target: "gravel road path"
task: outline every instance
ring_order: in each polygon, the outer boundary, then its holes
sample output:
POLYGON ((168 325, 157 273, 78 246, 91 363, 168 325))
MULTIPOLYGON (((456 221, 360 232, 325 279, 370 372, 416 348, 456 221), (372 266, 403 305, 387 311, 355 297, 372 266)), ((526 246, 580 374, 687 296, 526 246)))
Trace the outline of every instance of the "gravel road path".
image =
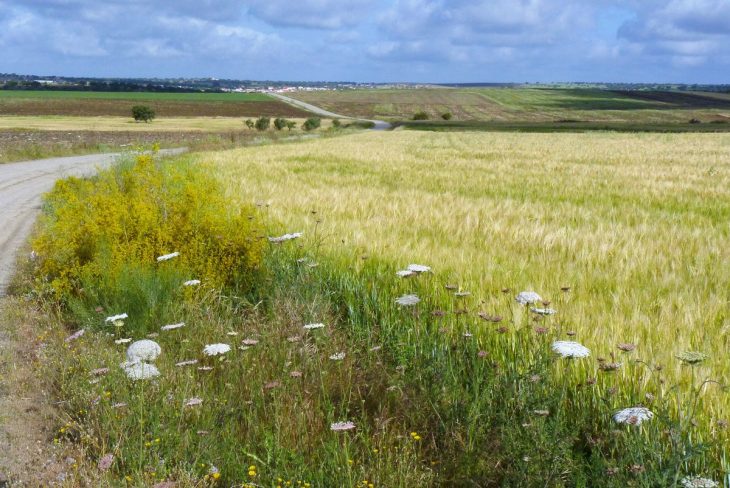
POLYGON ((386 121, 378 120, 361 119, 344 115, 334 113, 308 103, 289 97, 276 93, 267 93, 271 96, 277 98, 282 101, 325 117, 358 120, 363 120, 374 123, 373 130, 387 130, 393 126, 386 121))
MULTIPOLYGON (((17 251, 28 237, 40 208, 42 194, 50 190, 57 179, 70 175, 81 176, 91 174, 99 167, 108 165, 121 155, 117 153, 67 157, 14 163, 0 164, 0 296, 3 296, 13 271, 17 251)), ((159 151, 163 154, 176 154, 184 151, 184 148, 159 151)))

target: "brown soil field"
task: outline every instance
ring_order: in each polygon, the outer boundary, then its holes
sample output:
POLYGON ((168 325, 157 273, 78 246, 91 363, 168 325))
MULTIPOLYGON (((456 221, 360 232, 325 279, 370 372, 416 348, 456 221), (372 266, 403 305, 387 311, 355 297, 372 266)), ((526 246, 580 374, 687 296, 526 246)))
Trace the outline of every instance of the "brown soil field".
POLYGON ((203 116, 240 117, 275 116, 305 118, 312 115, 308 112, 276 100, 268 101, 219 102, 199 101, 152 101, 101 99, 34 99, 6 98, 0 100, 0 115, 58 115, 81 116, 130 116, 132 106, 140 104, 150 106, 156 113, 157 117, 180 117, 203 116))

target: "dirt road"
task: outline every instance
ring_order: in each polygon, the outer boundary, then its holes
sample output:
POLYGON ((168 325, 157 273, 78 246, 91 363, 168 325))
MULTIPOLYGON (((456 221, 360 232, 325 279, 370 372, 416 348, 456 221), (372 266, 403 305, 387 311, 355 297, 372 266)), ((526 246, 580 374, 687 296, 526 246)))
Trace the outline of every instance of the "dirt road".
MULTIPOLYGON (((108 154, 68 157, 4 164, 0 164, 0 296, 3 296, 12 273, 17 251, 26 240, 40 208, 42 194, 50 190, 56 180, 65 176, 91 174, 99 167, 107 166, 121 154, 108 154)), ((173 154, 183 152, 184 148, 159 151, 164 154, 173 154)))
POLYGON ((269 93, 269 95, 287 103, 325 117, 355 120, 363 120, 374 123, 373 130, 387 130, 393 126, 386 121, 378 120, 361 119, 344 115, 337 114, 308 103, 289 97, 276 93, 269 93))

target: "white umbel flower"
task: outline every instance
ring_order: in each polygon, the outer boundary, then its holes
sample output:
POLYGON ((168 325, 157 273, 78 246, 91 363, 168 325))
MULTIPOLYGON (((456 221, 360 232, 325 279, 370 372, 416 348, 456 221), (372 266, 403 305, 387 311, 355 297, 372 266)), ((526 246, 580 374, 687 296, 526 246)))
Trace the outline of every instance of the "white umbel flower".
POLYGON ((710 479, 704 478, 697 476, 686 476, 679 482, 683 488, 714 488, 719 486, 718 482, 710 479))
POLYGON ((133 362, 135 363, 125 362, 121 366, 129 379, 134 381, 139 380, 145 380, 154 378, 160 375, 159 370, 154 365, 143 362, 133 362))
POLYGON ((537 303, 543 301, 540 295, 533 291, 521 291, 514 299, 521 305, 525 305, 537 303))
POLYGON ((163 331, 167 331, 176 329, 181 328, 185 326, 185 325, 184 321, 180 323, 172 324, 161 327, 162 332, 163 331))
POLYGON ((650 410, 644 407, 630 407, 617 411, 613 416, 613 420, 617 423, 632 425, 639 425, 643 422, 651 419, 655 415, 650 410))
POLYGON ((112 323, 121 320, 127 319, 128 317, 129 316, 126 313, 110 316, 105 319, 105 322, 110 322, 112 323))
POLYGON ((197 279, 193 279, 191 280, 185 281, 183 284, 183 286, 196 286, 200 284, 201 282, 201 281, 197 279))
POLYGON ((344 431, 351 430, 355 428, 355 424, 353 422, 349 421, 341 421, 343 422, 338 422, 332 423, 330 427, 332 431, 344 431))
POLYGON ((431 271, 431 267, 425 265, 417 264, 409 264, 406 269, 407 270, 416 273, 422 273, 429 272, 431 271))
POLYGON ((231 346, 227 344, 220 343, 212 344, 204 346, 203 353, 208 356, 212 356, 223 355, 231 350, 231 346))
POLYGON ((278 237, 268 237, 269 242, 274 243, 280 243, 299 238, 304 234, 301 232, 296 232, 294 233, 288 233, 278 237))
POLYGON ((398 305, 405 306, 411 306, 415 305, 421 301, 419 297, 414 294, 407 294, 402 296, 395 300, 398 305))
POLYGON ((536 314, 541 315, 552 315, 557 313, 558 312, 554 309, 550 308, 536 308, 532 307, 534 308, 530 308, 530 311, 536 314))
POLYGON ((312 324, 307 324, 303 326, 305 329, 309 330, 320 329, 325 327, 325 324, 323 323, 310 323, 312 324))
POLYGON ((143 339, 132 343, 127 350, 127 358, 130 363, 145 361, 154 361, 161 353, 161 348, 157 342, 147 339, 143 339))
POLYGON ((578 342, 570 341, 555 341, 552 345, 552 350, 558 354, 565 358, 582 358, 590 356, 590 350, 578 342))
POLYGON ((156 258, 157 262, 161 262, 169 260, 179 256, 181 254, 178 252, 174 252, 168 254, 162 255, 156 258))
POLYGON ((400 270, 396 272, 396 275, 399 277, 404 278, 416 275, 418 273, 408 270, 400 270))
POLYGON ((346 357, 346 353, 344 352, 339 352, 332 355, 328 357, 332 360, 338 361, 342 360, 346 357))

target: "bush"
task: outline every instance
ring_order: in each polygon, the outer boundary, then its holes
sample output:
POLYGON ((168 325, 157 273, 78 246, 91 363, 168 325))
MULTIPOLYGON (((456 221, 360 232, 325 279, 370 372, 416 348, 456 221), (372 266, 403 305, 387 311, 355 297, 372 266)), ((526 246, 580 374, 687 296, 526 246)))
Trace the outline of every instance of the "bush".
POLYGON ((427 120, 429 119, 429 115, 424 111, 419 111, 414 114, 412 120, 427 120))
POLYGON ((338 119, 333 119, 332 122, 332 126, 333 128, 338 129, 342 127, 342 124, 340 120, 338 119))
POLYGON ((89 180, 73 177, 58 181, 45 200, 40 231, 31 244, 41 259, 36 275, 38 283, 64 303, 92 296, 101 302, 118 291, 145 280, 130 280, 130 277, 148 277, 147 285, 157 290, 169 288, 174 281, 179 291, 181 279, 198 279, 212 287, 233 286, 245 288, 252 284, 262 258, 264 242, 259 238, 263 230, 253 217, 254 209, 246 207, 231 207, 217 182, 198 167, 181 159, 174 164, 155 162, 151 156, 140 156, 133 160, 103 171, 89 180), (181 255, 168 262, 158 263, 155 257, 177 251, 181 255), (165 270, 161 275, 155 270, 165 270), (158 284, 149 284, 150 279, 158 284))
POLYGON ((289 131, 296 127, 297 123, 294 121, 287 121, 286 126, 289 131))
POLYGON ((452 119, 452 115, 450 112, 446 112, 442 114, 441 117, 443 120, 447 121, 452 119))
POLYGON ((142 121, 146 123, 150 122, 151 120, 155 118, 155 112, 151 107, 143 105, 136 105, 132 107, 132 115, 135 121, 142 121))
POLYGON ((699 124, 702 122, 699 119, 693 118, 689 120, 689 124, 699 124))
POLYGON ((259 131, 263 131, 267 130, 270 126, 270 118, 268 117, 264 117, 262 116, 257 119, 255 123, 255 128, 259 131))
POLYGON ((288 121, 287 119, 283 118, 276 118, 274 121, 274 127, 279 131, 286 127, 287 127, 288 121))
POLYGON ((321 120, 320 118, 312 117, 313 118, 308 118, 304 123, 302 127, 305 131, 309 131, 314 130, 320 127, 321 125, 321 120))
POLYGON ((248 128, 253 130, 255 127, 255 123, 253 120, 249 119, 247 119, 244 123, 248 128))

